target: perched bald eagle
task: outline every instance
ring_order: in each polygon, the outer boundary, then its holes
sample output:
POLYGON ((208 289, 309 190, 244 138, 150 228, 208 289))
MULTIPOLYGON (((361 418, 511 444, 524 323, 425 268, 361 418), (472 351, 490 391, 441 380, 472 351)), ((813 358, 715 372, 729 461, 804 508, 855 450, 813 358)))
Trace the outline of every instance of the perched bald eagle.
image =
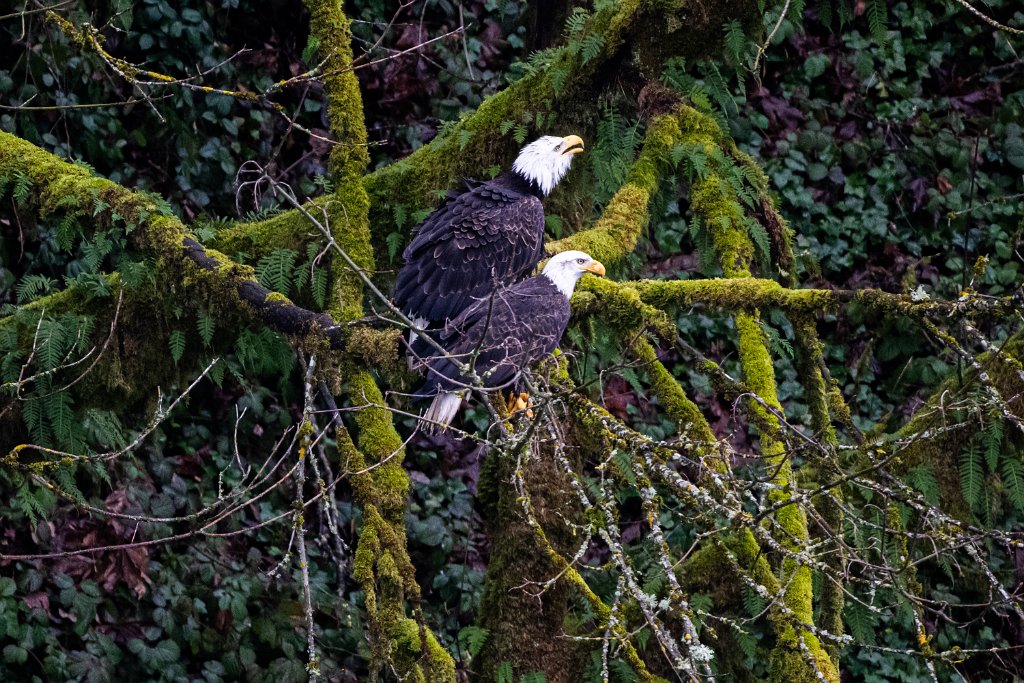
POLYGON ((605 275, 605 267, 584 252, 568 251, 552 257, 539 275, 513 285, 497 289, 488 297, 475 303, 447 324, 435 337, 448 355, 436 351, 424 361, 427 378, 420 395, 437 394, 423 417, 430 422, 445 425, 451 422, 472 383, 460 370, 458 364, 471 364, 486 389, 499 390, 511 388, 530 364, 550 354, 560 341, 570 318, 569 302, 578 278, 587 273, 605 275))
MULTIPOLYGON (((405 262, 397 277, 393 302, 421 328, 438 329, 472 304, 487 297, 495 288, 515 282, 531 274, 543 255, 545 224, 541 199, 549 194, 569 169, 573 155, 583 151, 583 140, 575 134, 565 137, 545 136, 523 147, 510 170, 489 181, 471 185, 459 192, 452 192, 444 203, 426 218, 403 254, 405 262)), ((412 347, 415 356, 430 352, 422 345, 412 347)))

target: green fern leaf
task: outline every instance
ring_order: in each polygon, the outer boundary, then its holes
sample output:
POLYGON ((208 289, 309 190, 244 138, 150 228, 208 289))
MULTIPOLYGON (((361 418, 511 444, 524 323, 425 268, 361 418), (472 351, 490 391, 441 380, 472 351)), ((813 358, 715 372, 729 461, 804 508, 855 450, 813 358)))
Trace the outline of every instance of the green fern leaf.
POLYGON ((308 37, 306 47, 303 49, 301 57, 303 62, 307 65, 312 66, 320 46, 320 42, 319 39, 312 35, 308 37))
POLYGON ((601 52, 604 46, 604 38, 597 34, 588 36, 582 41, 580 54, 582 59, 582 63, 585 64, 598 56, 601 52))
POLYGON ((724 43, 726 57, 734 67, 739 67, 743 65, 746 54, 748 50, 749 42, 741 24, 738 20, 733 20, 726 23, 724 27, 725 38, 724 43))
POLYGON ((287 295, 291 288, 291 277, 295 262, 299 256, 295 250, 278 248, 261 260, 256 267, 256 273, 259 283, 267 288, 287 295))
POLYGON ((27 202, 31 193, 32 181, 24 172, 17 170, 12 174, 14 183, 12 192, 12 196, 17 204, 21 206, 27 202))
POLYGON ((87 503, 75 480, 73 467, 58 467, 53 474, 54 478, 62 492, 69 496, 81 505, 87 503))
POLYGON ((569 16, 566 21, 566 31, 570 36, 581 32, 585 28, 589 13, 586 9, 580 7, 576 7, 569 16))
POLYGON ((761 614, 766 609, 767 604, 762 596, 758 592, 748 585, 744 584, 742 588, 742 598, 744 606, 750 616, 755 617, 761 614))
POLYGON ((507 661, 502 661, 495 670, 495 679, 496 683, 515 683, 511 663, 507 661))
POLYGON ((395 257, 397 254, 404 241, 404 235, 398 231, 389 233, 386 237, 386 241, 389 259, 389 261, 394 262, 395 257))
POLYGON ((46 396, 45 400, 47 417, 50 423, 53 432, 54 440, 59 446, 68 450, 76 450, 78 439, 76 434, 78 425, 76 421, 71 407, 73 401, 70 393, 63 391, 55 391, 46 396))
POLYGON ((33 441, 37 443, 46 444, 51 442, 49 427, 45 420, 43 400, 38 398, 31 398, 23 402, 22 406, 22 416, 28 429, 33 441))
POLYGON ((754 220, 745 220, 747 231, 752 241, 756 245, 759 264, 762 271, 766 273, 770 271, 771 255, 770 239, 766 230, 761 224, 754 220))
POLYGON ((78 221, 78 215, 75 213, 67 213, 58 221, 57 228, 57 239, 59 247, 64 251, 70 251, 76 239, 81 233, 81 227, 78 221))
POLYGON ((204 346, 209 347, 212 342, 215 329, 215 322, 213 317, 206 311, 201 311, 197 318, 197 330, 204 346))
POLYGON ((927 502, 932 505, 938 505, 939 501, 939 487, 932 468, 931 464, 924 464, 911 468, 907 473, 907 478, 908 482, 911 486, 922 494, 927 502))
POLYGON ((74 341, 70 332, 60 321, 47 319, 42 321, 39 326, 38 351, 37 357, 42 370, 47 371, 56 369, 64 360, 69 348, 69 342, 74 341))
POLYGON ((36 525, 40 518, 45 518, 56 502, 54 495, 48 489, 40 488, 33 489, 26 483, 19 487, 15 496, 15 507, 28 518, 32 526, 36 525))
POLYGON ((962 455, 960 465, 961 490, 968 507, 973 511, 978 512, 984 502, 983 488, 984 484, 984 478, 983 459, 977 439, 973 439, 962 455))
POLYGON ((559 95, 561 92, 568 77, 569 73, 565 68, 560 66, 558 67, 553 67, 549 73, 550 82, 555 95, 559 95))
POLYGON ((514 129, 513 138, 517 144, 521 145, 525 142, 528 132, 526 125, 520 123, 515 125, 514 129))
POLYGON ((878 615, 857 601, 847 601, 843 610, 843 617, 849 632, 857 643, 868 645, 875 645, 875 631, 878 621, 878 615))
POLYGON ((867 0, 867 15, 870 33, 878 45, 883 46, 888 43, 887 27, 888 21, 886 0, 867 0))
POLYGON ((19 282, 16 288, 16 292, 18 303, 26 303, 51 292, 57 284, 56 280, 41 274, 25 275, 19 282))
POLYGON ((987 467, 989 472, 996 472, 1002 449, 1004 430, 1002 416, 990 416, 987 424, 981 433, 981 440, 984 447, 985 459, 987 467))
POLYGON ((825 26, 830 28, 833 20, 833 9, 831 0, 820 0, 818 12, 819 21, 825 26))
POLYGON ((1007 497, 1019 514, 1024 514, 1024 472, 1020 461, 1021 456, 1019 452, 1012 452, 1006 454, 1002 459, 1000 474, 1006 493, 1007 497))
POLYGON ((476 626, 469 626, 460 630, 458 634, 458 640, 463 649, 465 649, 471 657, 476 656, 481 650, 489 633, 486 629, 476 626))
POLYGON ((326 269, 322 268, 317 268, 312 275, 312 291, 314 300, 319 308, 323 309, 325 305, 327 292, 328 276, 326 269))
POLYGON ((754 661, 758 654, 758 642, 755 636, 748 632, 743 630, 733 632, 734 637, 748 664, 754 661))
POLYGON ((186 345, 186 340, 185 333, 181 330, 175 330, 170 333, 169 340, 169 346, 174 363, 177 364, 183 356, 186 345))

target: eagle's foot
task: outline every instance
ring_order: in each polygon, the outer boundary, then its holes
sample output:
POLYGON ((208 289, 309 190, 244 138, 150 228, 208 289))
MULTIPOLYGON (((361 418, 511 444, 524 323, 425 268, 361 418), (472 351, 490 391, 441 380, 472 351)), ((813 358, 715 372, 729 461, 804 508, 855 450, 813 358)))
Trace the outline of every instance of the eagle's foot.
POLYGON ((532 419, 534 416, 532 409, 530 407, 530 395, 526 392, 521 392, 517 395, 515 392, 511 392, 509 398, 508 405, 512 414, 523 411, 525 411, 528 418, 532 419))

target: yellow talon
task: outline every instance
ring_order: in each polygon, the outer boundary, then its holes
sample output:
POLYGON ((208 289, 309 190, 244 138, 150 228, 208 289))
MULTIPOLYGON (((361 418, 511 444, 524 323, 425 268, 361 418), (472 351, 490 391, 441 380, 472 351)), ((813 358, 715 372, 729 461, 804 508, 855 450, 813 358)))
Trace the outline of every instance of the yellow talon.
POLYGON ((525 392, 520 392, 517 396, 514 392, 510 394, 509 401, 510 411, 512 414, 525 410, 528 418, 533 419, 533 414, 529 401, 530 397, 529 394, 525 392))

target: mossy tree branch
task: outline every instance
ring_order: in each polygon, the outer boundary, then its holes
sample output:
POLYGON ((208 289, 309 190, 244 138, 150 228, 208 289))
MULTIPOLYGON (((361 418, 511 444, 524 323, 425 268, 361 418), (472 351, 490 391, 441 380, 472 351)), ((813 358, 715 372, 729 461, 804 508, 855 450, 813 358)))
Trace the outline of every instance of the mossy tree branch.
POLYGON ((260 320, 275 330, 294 336, 312 336, 323 339, 336 349, 342 345, 345 335, 330 317, 295 306, 283 295, 272 292, 258 283, 251 268, 236 264, 220 253, 203 248, 181 221, 168 212, 163 212, 153 198, 133 192, 53 155, 16 136, 0 131, 0 175, 24 174, 31 182, 35 204, 32 210, 46 220, 64 212, 75 212, 90 216, 96 226, 124 229, 131 246, 156 261, 163 277, 170 277, 183 288, 184 294, 216 298, 226 307, 246 312, 250 318, 260 320))
MULTIPOLYGON (((420 591, 406 547, 404 518, 409 481, 403 466, 404 446, 374 378, 367 369, 350 362, 343 362, 341 379, 349 401, 366 407, 356 412, 355 421, 358 432, 358 450, 339 424, 339 445, 344 442, 350 458, 359 463, 353 476, 357 497, 365 515, 357 549, 356 576, 367 596, 367 608, 374 655, 371 665, 375 671, 390 661, 404 680, 441 683, 455 680, 454 662, 424 625, 420 606, 420 591), (405 599, 412 603, 415 621, 405 617, 405 599)), ((328 53, 324 62, 330 131, 337 143, 330 156, 330 170, 336 190, 327 205, 328 223, 336 243, 364 274, 374 271, 374 253, 369 221, 369 199, 362 181, 369 158, 361 92, 352 66, 351 25, 337 0, 305 0, 310 13, 310 33, 328 53)), ((341 321, 355 321, 363 316, 363 278, 342 259, 334 257, 335 295, 328 311, 341 321)))
MULTIPOLYGON (((810 682, 822 679, 837 683, 839 679, 837 664, 824 649, 817 636, 800 625, 814 623, 814 611, 811 569, 787 555, 782 561, 780 569, 781 582, 784 586, 783 602, 792 618, 776 620, 776 645, 771 656, 771 678, 775 682, 789 681, 810 682)), ((744 212, 739 202, 713 163, 707 173, 693 184, 690 194, 691 208, 703 221, 711 233, 711 239, 723 273, 728 278, 749 278, 755 248, 744 227, 744 212)), ((773 363, 761 325, 759 308, 734 313, 738 338, 739 356, 745 382, 764 404, 751 406, 768 425, 777 422, 775 414, 784 414, 778 398, 773 363)), ((777 439, 777 428, 761 432, 761 450, 771 471, 774 487, 769 496, 780 500, 791 497, 795 483, 792 465, 783 442, 777 439)), ((806 514, 799 505, 791 504, 778 511, 776 518, 783 533, 776 540, 797 556, 809 543, 810 538, 806 514)), ((707 150, 708 159, 715 159, 715 148, 722 148, 723 135, 711 117, 689 110, 686 142, 691 148, 707 150)))

